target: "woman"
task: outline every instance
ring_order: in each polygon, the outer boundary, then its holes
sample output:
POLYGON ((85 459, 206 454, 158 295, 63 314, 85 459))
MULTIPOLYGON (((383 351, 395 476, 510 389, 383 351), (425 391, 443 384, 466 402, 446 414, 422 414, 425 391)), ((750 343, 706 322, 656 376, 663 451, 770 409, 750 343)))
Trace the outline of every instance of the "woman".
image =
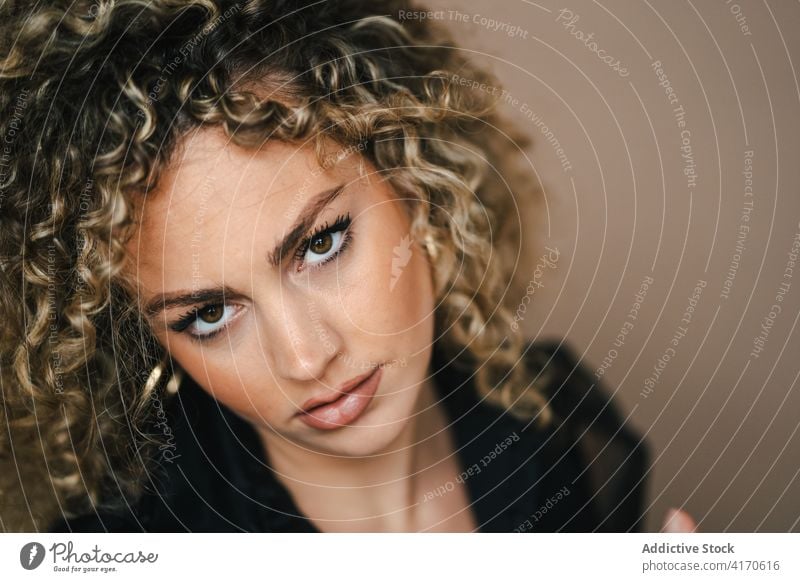
MULTIPOLYGON (((564 348, 531 346, 519 336, 513 310, 525 293, 511 287, 520 256, 517 203, 535 194, 515 167, 518 147, 493 109, 493 95, 453 83, 453 75, 496 86, 424 18, 408 19, 405 2, 137 2, 73 2, 68 9, 11 4, 3 18, 7 43, 2 68, 5 150, 1 198, 2 320, 3 462, 2 498, 4 523, 57 531, 579 531, 639 528, 643 449, 634 440, 624 464, 629 482, 604 481, 583 444, 567 395, 590 387, 564 348)), ((618 450, 627 431, 600 433, 605 450, 618 450)))

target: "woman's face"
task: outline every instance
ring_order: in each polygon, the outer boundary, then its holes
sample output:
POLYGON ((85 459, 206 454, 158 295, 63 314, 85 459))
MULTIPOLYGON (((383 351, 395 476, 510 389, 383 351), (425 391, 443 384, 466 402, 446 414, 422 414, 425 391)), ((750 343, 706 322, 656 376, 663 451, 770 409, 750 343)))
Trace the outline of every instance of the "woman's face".
POLYGON ((405 204, 355 149, 332 149, 330 163, 318 164, 313 149, 271 141, 258 151, 235 147, 217 130, 202 130, 187 139, 179 160, 164 173, 158 185, 139 206, 138 231, 128 245, 135 258, 132 268, 140 287, 140 298, 157 337, 186 372, 210 394, 256 426, 269 439, 282 439, 317 451, 340 455, 364 455, 386 450, 413 414, 420 386, 427 382, 433 335, 434 302, 431 270, 426 256, 411 238, 405 204), (345 385, 371 374, 370 380, 351 392, 345 385), (327 407, 311 408, 314 404, 336 400, 327 407))

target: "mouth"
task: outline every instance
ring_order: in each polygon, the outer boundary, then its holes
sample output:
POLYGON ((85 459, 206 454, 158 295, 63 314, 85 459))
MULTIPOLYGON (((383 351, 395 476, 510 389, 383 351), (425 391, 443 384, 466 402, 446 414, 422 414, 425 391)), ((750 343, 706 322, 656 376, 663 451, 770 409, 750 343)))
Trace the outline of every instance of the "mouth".
POLYGON ((312 398, 305 403, 298 415, 303 422, 314 428, 325 430, 332 430, 352 423, 362 415, 369 405, 379 386, 383 368, 379 366, 370 372, 352 380, 340 387, 339 393, 326 398, 312 398))

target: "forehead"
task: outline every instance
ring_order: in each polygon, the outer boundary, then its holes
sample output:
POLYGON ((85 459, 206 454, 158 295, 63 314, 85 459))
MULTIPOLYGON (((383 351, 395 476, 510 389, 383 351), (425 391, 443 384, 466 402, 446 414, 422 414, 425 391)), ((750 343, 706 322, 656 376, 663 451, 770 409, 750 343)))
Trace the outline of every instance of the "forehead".
POLYGON ((171 165, 162 173, 158 185, 136 203, 137 227, 128 247, 135 260, 137 279, 153 279, 157 276, 165 285, 168 279, 185 279, 187 265, 194 270, 193 276, 209 273, 211 277, 220 277, 224 261, 236 257, 261 255, 285 235, 309 198, 338 184, 349 184, 360 177, 360 157, 332 143, 326 149, 327 157, 320 165, 313 144, 302 146, 269 140, 259 149, 246 149, 229 142, 221 131, 203 130, 187 137, 171 165))
MULTIPOLYGON (((203 130, 192 134, 185 139, 174 160, 161 176, 158 185, 138 204, 140 228, 147 229, 158 225, 158 218, 162 217, 176 223, 212 204, 218 209, 227 208, 231 210, 252 204, 263 205, 274 211, 290 205, 315 192, 316 187, 329 183, 338 176, 350 174, 353 169, 346 158, 334 166, 324 163, 319 165, 312 145, 301 146, 273 140, 267 141, 260 149, 246 149, 230 142, 219 130, 203 130)), ((292 207, 282 209, 289 215, 292 207)))

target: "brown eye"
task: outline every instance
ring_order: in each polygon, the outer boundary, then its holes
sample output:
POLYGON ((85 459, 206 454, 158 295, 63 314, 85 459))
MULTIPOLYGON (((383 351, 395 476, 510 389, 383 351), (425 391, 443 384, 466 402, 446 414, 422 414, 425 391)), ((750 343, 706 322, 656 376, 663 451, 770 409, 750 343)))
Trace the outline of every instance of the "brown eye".
POLYGON ((349 214, 337 218, 332 226, 327 223, 303 240, 297 248, 295 259, 298 266, 296 271, 300 271, 305 267, 319 267, 337 258, 347 246, 352 237, 348 230, 352 221, 349 214))
POLYGON ((198 311, 198 318, 205 323, 212 324, 220 321, 224 314, 224 305, 210 305, 198 311))
POLYGON ((324 254, 330 251, 333 243, 333 236, 329 233, 325 233, 314 238, 309 245, 309 250, 316 254, 324 254))

